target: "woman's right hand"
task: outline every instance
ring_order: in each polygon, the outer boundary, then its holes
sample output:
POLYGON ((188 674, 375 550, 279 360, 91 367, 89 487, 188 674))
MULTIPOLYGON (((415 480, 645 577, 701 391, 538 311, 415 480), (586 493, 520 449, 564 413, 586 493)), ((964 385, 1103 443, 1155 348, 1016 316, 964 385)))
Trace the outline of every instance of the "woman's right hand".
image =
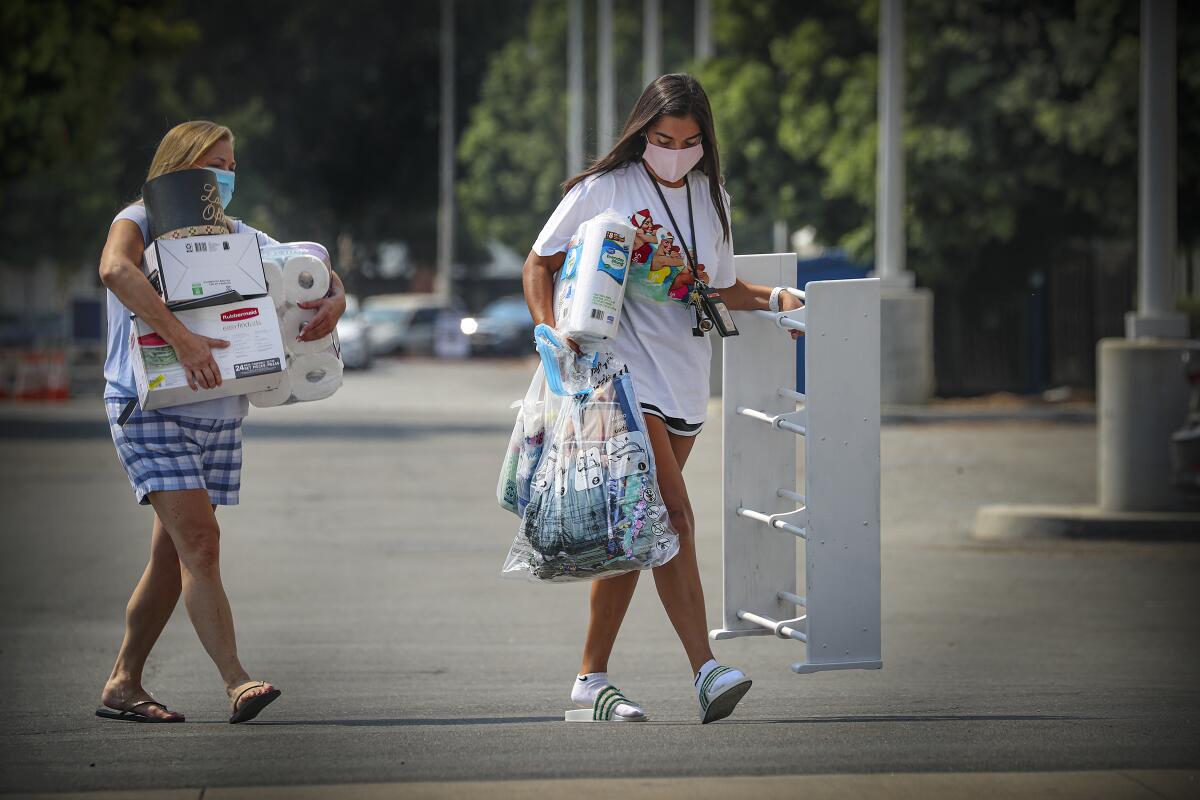
POLYGON ((171 342, 180 363, 184 370, 190 387, 194 390, 201 388, 210 389, 221 385, 222 381, 220 370, 212 356, 211 348, 224 348, 229 346, 229 341, 225 340, 201 336, 185 330, 176 341, 171 342))

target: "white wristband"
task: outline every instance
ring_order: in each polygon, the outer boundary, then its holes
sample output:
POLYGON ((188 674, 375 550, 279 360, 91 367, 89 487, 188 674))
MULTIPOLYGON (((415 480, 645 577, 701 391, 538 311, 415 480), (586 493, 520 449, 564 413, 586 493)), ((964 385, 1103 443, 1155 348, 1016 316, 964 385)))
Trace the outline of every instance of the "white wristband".
POLYGON ((780 294, 785 291, 785 287, 779 286, 773 288, 769 297, 768 307, 771 312, 777 312, 780 310, 779 299, 780 294))

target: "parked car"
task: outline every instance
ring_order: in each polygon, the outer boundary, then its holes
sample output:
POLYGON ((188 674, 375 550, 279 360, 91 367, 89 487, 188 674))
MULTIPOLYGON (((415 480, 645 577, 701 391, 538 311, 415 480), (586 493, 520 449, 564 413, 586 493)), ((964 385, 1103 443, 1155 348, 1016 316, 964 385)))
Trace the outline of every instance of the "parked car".
POLYGON ((469 338, 472 355, 517 355, 532 352, 534 323, 523 295, 510 295, 493 301, 485 307, 478 316, 463 318, 460 324, 462 332, 469 338))
POLYGON ((377 295, 367 299, 362 303, 363 314, 370 326, 369 338, 372 355, 392 354, 400 352, 408 354, 428 354, 433 351, 434 325, 440 313, 457 307, 456 303, 434 294, 409 293, 377 295))
POLYGON ((336 329, 341 348, 341 356, 344 366, 351 369, 369 369, 372 363, 372 356, 369 338, 370 325, 362 312, 357 297, 347 295, 346 300, 346 310, 338 322, 336 329))

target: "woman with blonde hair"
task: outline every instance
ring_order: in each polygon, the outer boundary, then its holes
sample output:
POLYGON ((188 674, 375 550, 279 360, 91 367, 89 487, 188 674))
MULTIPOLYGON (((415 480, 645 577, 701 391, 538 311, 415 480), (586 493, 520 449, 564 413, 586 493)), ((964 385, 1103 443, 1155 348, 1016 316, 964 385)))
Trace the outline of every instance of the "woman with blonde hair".
MULTIPOLYGON (((138 409, 129 341, 131 313, 146 321, 174 350, 193 390, 219 386, 223 380, 210 348, 225 348, 230 342, 194 335, 170 312, 140 268, 145 247, 151 243, 147 211, 140 199, 120 212, 112 222, 98 271, 107 291, 108 340, 104 396, 113 440, 138 502, 154 509, 149 561, 127 605, 124 638, 96 714, 102 718, 142 722, 183 722, 185 717, 154 699, 141 684, 147 658, 182 594, 192 624, 223 679, 233 724, 252 719, 281 694, 268 682, 252 680, 239 660, 231 611, 219 569, 220 532, 215 513, 217 505, 237 505, 240 486, 242 419, 249 409, 246 396, 212 399, 150 411, 138 409)), ((181 169, 206 168, 215 174, 223 207, 232 199, 235 172, 234 137, 229 128, 207 121, 190 121, 172 128, 162 139, 153 158, 146 180, 181 169)), ((341 280, 334 274, 329 295, 305 306, 319 310, 300 338, 318 339, 332 332, 346 305, 341 280)), ((240 221, 227 218, 222 225, 232 233, 254 232, 263 246, 277 241, 240 221)))

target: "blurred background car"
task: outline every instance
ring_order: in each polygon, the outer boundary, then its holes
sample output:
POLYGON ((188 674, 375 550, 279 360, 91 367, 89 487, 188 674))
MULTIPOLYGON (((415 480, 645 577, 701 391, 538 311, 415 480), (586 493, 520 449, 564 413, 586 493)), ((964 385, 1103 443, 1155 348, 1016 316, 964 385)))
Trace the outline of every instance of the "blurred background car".
POLYGON ((336 328, 341 347, 341 358, 346 368, 355 369, 369 369, 372 363, 369 335, 370 325, 362 312, 357 298, 347 294, 345 312, 338 322, 336 328))
POLYGON ((432 354, 435 324, 440 314, 458 309, 458 302, 429 293, 378 294, 367 299, 362 303, 363 315, 369 325, 368 333, 372 355, 413 354, 432 354))
POLYGON ((530 353, 533 348, 534 323, 523 295, 510 295, 492 301, 476 316, 463 317, 460 324, 461 331, 469 339, 471 355, 517 355, 530 353))

